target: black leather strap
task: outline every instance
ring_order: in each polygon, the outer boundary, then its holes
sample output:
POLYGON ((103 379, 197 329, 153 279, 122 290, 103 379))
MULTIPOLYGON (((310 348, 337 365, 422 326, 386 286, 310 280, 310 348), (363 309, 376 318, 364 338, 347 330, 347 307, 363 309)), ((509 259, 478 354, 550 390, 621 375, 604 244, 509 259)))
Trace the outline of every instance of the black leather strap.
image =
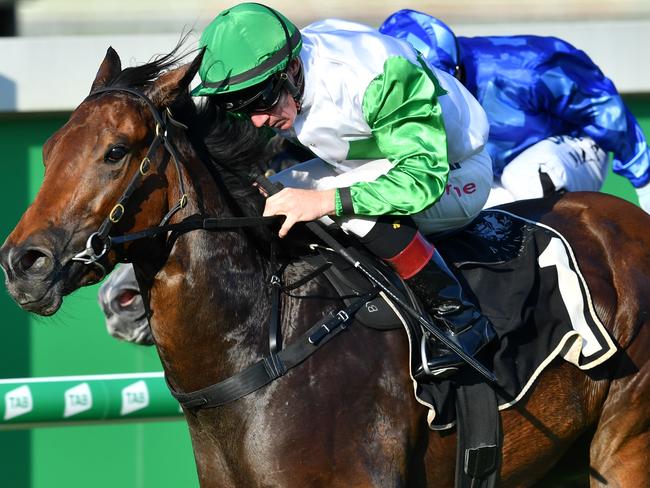
POLYGON ((501 419, 498 408, 498 403, 495 390, 480 377, 475 371, 467 369, 456 391, 457 430, 458 434, 455 488, 493 488, 498 484, 501 461, 502 437, 501 419))
MULTIPOLYGON (((289 294, 289 292, 302 286, 312 280, 316 277, 322 274, 331 267, 331 263, 327 262, 323 262, 325 263, 319 266, 313 271, 292 283, 288 284, 282 284, 281 288, 284 293, 289 294)), ((341 298, 337 296, 336 299, 341 298)))
POLYGON ((111 237, 112 244, 120 244, 158 235, 167 232, 186 232, 194 230, 235 230, 240 228, 255 227, 263 225, 268 225, 284 217, 272 216, 274 217, 237 217, 221 218, 213 217, 201 218, 191 217, 181 222, 174 224, 169 224, 147 229, 137 232, 126 234, 121 236, 111 237))
MULTIPOLYGON (((281 317, 280 306, 281 277, 273 272, 270 279, 271 293, 271 314, 269 326, 269 356, 274 376, 278 377, 284 374, 285 371, 284 366, 278 355, 282 348, 282 337, 280 325, 281 317)), ((276 269, 277 257, 277 237, 275 236, 271 239, 270 262, 271 271, 276 269)), ((282 268, 279 272, 283 272, 282 268)))
POLYGON ((556 193, 558 190, 548 174, 540 170, 539 173, 540 180, 544 197, 548 197, 556 193))
POLYGON ((356 302, 345 308, 327 316, 312 327, 294 343, 278 353, 276 358, 282 366, 279 370, 268 355, 247 368, 225 380, 202 389, 186 393, 177 392, 168 384, 171 393, 184 407, 193 410, 223 406, 255 391, 283 375, 289 370, 301 363, 314 353, 321 347, 343 331, 350 325, 357 310, 378 294, 378 289, 360 297, 356 302))

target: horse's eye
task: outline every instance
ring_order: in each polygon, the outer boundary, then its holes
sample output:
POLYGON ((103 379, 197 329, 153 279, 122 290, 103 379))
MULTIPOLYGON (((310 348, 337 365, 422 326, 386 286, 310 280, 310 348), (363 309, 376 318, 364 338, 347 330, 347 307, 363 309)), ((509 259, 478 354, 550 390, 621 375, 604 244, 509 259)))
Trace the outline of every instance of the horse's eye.
POLYGON ((125 157, 129 150, 125 146, 119 145, 115 145, 108 150, 105 156, 105 161, 110 163, 114 163, 118 162, 125 157))

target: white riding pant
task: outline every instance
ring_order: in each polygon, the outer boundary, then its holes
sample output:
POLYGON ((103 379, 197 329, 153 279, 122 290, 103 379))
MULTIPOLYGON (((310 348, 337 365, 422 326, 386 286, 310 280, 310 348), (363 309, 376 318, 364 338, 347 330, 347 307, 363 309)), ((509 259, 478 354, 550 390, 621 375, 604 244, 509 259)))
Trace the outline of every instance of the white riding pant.
MULTIPOLYGON (((487 151, 483 151, 459 163, 452 163, 446 188, 440 200, 430 207, 412 216, 414 220, 423 234, 431 234, 459 228, 468 223, 481 211, 488 197, 492 183, 492 170, 491 159, 487 151)), ((279 182, 288 187, 319 190, 348 187, 357 182, 373 181, 394 167, 387 159, 360 161, 358 167, 342 172, 321 159, 317 158, 289 168, 271 177, 272 181, 279 182)), ((360 237, 364 237, 374 226, 377 217, 369 216, 355 216, 351 217, 334 218, 344 231, 351 232, 360 237)), ((327 225, 333 222, 328 216, 321 219, 327 225)), ((355 163, 349 161, 345 164, 355 163)))
POLYGON ((594 140, 589 137, 554 136, 539 142, 522 152, 506 166, 499 182, 496 178, 492 190, 486 204, 486 208, 518 200, 544 197, 544 193, 540 172, 548 175, 556 190, 577 191, 599 191, 603 184, 608 166, 608 154, 600 148, 594 140))

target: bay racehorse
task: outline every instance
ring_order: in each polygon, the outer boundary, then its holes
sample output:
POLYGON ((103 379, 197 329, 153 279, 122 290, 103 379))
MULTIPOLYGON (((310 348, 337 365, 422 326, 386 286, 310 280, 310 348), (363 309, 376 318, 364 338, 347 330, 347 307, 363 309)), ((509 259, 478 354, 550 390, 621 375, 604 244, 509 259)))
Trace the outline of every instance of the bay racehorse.
MULTIPOLYGON (((97 263, 87 265, 77 259, 102 252, 103 239, 90 240, 91 251, 85 251, 89 237, 102 226, 114 236, 157 226, 167 216, 175 223, 195 215, 260 216, 263 201, 248 179, 261 140, 250 124, 227 117, 209 104, 197 109, 188 96, 188 86, 200 63, 200 57, 177 68, 172 53, 146 65, 122 70, 118 55, 109 48, 88 96, 44 146, 45 178, 37 196, 0 250, 8 291, 22 308, 45 316, 57 312, 65 295, 102 278, 119 261, 133 261, 148 309, 154 340, 171 387, 182 392, 197 390, 235 374, 268 352, 266 329, 271 309, 269 241, 272 231, 266 228, 164 234, 111 247, 97 263), (155 144, 157 131, 172 141, 180 164, 163 144, 155 144), (122 207, 115 205, 132 181, 138 182, 122 207), (159 125, 164 113, 171 114, 179 122, 159 125)), ((428 429, 425 408, 415 401, 409 372, 407 338, 402 330, 379 332, 355 325, 277 381, 226 406, 186 412, 200 482, 203 487, 283 487, 454 486, 455 434, 441 435, 428 429)), ((560 486, 549 481, 553 467, 575 446, 584 446, 582 468, 593 486, 649 487, 650 407, 650 218, 638 208, 615 197, 595 194, 569 194, 554 203, 532 201, 515 204, 509 210, 541 221, 562 232, 572 244, 594 300, 595 309, 620 349, 614 358, 586 374, 565 361, 550 365, 522 402, 501 413, 504 432, 502 486, 560 486)), ((294 292, 320 296, 311 300, 283 297, 280 320, 286 344, 340 304, 327 298, 335 291, 319 276, 294 292)), ((283 272, 286 282, 294 282, 309 269, 295 261, 283 272)))

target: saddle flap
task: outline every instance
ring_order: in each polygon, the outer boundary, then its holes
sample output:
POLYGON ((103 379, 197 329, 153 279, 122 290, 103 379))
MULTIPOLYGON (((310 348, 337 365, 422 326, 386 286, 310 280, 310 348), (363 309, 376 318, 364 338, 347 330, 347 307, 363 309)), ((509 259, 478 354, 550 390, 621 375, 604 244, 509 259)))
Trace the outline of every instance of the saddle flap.
MULTIPOLYGON (((368 292, 373 288, 373 284, 357 269, 338 254, 326 248, 318 246, 312 246, 318 253, 304 258, 308 263, 315 267, 331 264, 324 272, 325 276, 345 302, 348 306, 355 298, 368 292)), ((393 309, 388 303, 383 294, 366 303, 354 316, 364 326, 380 330, 391 330, 403 327, 402 322, 393 309)), ((347 251, 369 268, 374 270, 376 275, 381 276, 385 282, 403 294, 409 296, 405 292, 405 285, 395 272, 379 261, 366 256, 356 248, 350 246, 347 251)))

